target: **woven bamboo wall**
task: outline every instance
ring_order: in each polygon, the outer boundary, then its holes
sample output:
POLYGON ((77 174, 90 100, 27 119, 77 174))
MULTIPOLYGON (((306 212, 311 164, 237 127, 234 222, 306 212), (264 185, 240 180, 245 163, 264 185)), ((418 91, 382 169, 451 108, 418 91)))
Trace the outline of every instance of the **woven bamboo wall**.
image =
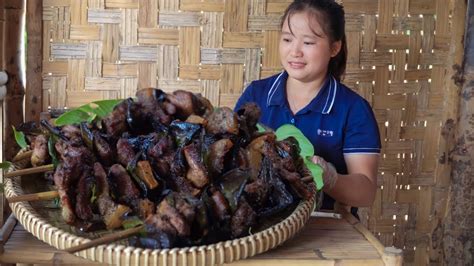
MULTIPOLYGON (((255 79, 265 77, 280 71, 278 55, 278 41, 280 17, 290 0, 43 0, 43 108, 74 107, 95 100, 106 98, 123 98, 134 95, 137 88, 152 86, 168 91, 183 89, 201 93, 212 101, 214 105, 233 106, 246 84, 255 79)), ((413 262, 417 265, 440 261, 437 230, 445 211, 449 180, 449 166, 446 158, 449 147, 450 123, 455 117, 457 102, 457 90, 452 81, 452 65, 460 62, 459 53, 465 12, 456 0, 344 0, 349 53, 347 73, 344 82, 365 97, 373 105, 380 128, 383 145, 377 197, 373 207, 362 211, 362 218, 385 245, 394 245, 405 250, 405 261, 413 262)))

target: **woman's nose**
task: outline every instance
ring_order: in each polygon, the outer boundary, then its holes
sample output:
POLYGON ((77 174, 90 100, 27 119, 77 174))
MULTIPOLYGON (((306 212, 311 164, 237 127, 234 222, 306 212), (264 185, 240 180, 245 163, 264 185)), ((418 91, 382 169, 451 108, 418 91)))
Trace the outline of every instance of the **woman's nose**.
POLYGON ((301 57, 303 53, 302 54, 301 45, 299 43, 295 42, 294 42, 291 47, 291 51, 290 51, 292 56, 297 57, 301 57))

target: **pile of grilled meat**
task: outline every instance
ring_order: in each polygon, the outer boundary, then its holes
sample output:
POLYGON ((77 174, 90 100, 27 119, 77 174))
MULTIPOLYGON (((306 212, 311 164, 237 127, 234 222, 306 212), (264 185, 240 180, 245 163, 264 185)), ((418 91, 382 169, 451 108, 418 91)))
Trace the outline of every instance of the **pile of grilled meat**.
POLYGON ((59 161, 52 176, 60 197, 62 216, 67 224, 101 224, 108 229, 120 229, 130 217, 138 218, 145 224, 146 233, 132 239, 134 245, 150 248, 169 248, 213 243, 247 235, 252 228, 258 228, 259 223, 295 207, 300 199, 309 199, 313 192, 313 185, 302 182, 301 178, 310 174, 299 155, 299 148, 295 139, 291 138, 278 142, 272 132, 259 133, 256 126, 261 112, 256 104, 247 104, 235 113, 229 108, 214 108, 209 101, 200 95, 185 91, 177 91, 168 94, 158 89, 149 88, 137 91, 136 99, 129 98, 118 104, 110 114, 99 121, 56 127, 46 121, 41 122, 44 133, 32 138, 32 165, 37 166, 51 162, 51 157, 57 157, 59 161), (54 151, 48 151, 48 146, 53 147, 54 151))

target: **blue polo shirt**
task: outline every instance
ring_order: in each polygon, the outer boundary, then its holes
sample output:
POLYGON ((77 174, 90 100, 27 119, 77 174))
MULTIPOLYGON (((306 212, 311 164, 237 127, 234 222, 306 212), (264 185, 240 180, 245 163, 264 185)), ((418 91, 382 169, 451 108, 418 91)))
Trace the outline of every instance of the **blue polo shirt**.
MULTIPOLYGON (((286 92, 286 83, 288 75, 285 71, 265 79, 253 81, 245 90, 235 106, 236 111, 246 102, 256 102, 262 112, 259 122, 275 130, 283 124, 292 124, 299 128, 314 146, 315 154, 332 163, 340 174, 347 174, 347 168, 344 158, 344 154, 379 154, 381 146, 378 128, 372 109, 366 100, 331 76, 328 77, 318 94, 309 104, 295 114, 291 110, 287 101, 286 92)), ((332 209, 334 201, 328 196, 324 197, 323 208, 332 209)))

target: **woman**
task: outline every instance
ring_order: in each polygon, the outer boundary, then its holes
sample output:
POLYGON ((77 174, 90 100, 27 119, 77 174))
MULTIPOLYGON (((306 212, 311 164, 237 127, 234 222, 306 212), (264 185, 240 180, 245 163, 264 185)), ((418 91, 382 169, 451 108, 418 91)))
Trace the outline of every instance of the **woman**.
MULTIPOLYGON (((284 71, 271 77, 253 82, 248 86, 236 104, 235 111, 246 102, 256 102, 262 110, 260 122, 269 127, 275 129, 284 124, 292 124, 299 128, 312 143, 315 149, 315 155, 312 160, 323 168, 324 193, 325 192, 322 209, 333 209, 334 200, 348 206, 358 207, 369 206, 373 203, 376 191, 376 182, 378 162, 380 150, 380 139, 377 124, 373 113, 367 101, 341 83, 341 77, 345 70, 347 54, 344 13, 342 6, 331 0, 299 0, 292 3, 286 10, 282 19, 279 47, 280 58, 284 71)), ((352 212, 356 214, 357 209, 353 208, 352 212)))

